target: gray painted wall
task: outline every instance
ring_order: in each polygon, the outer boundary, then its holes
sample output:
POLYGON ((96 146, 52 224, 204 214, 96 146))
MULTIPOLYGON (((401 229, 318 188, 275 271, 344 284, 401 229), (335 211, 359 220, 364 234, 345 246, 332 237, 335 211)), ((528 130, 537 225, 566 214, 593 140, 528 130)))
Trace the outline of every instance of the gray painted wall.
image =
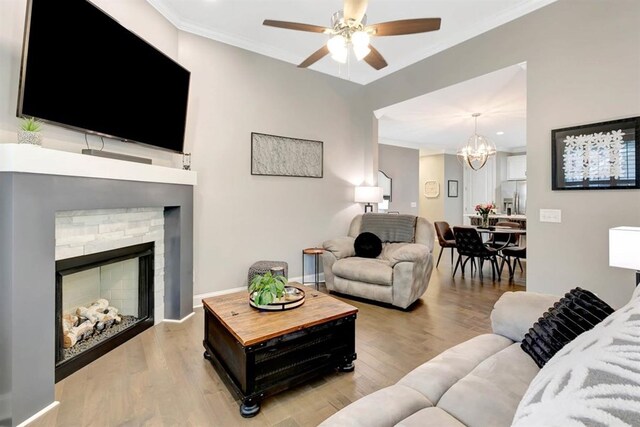
POLYGON ((447 221, 451 226, 463 224, 463 169, 456 156, 448 154, 433 155, 420 157, 420 190, 420 215, 425 217, 432 221, 447 221), (426 198, 424 195, 424 183, 428 180, 436 180, 440 185, 440 195, 436 198, 426 198), (448 180, 458 180, 458 198, 448 197, 448 180))
POLYGON ((443 154, 444 170, 443 188, 444 218, 451 226, 463 224, 463 187, 463 167, 458 160, 456 155, 443 154), (448 197, 448 180, 454 180, 458 181, 458 197, 448 197))
POLYGON ((418 215, 419 179, 419 150, 415 149, 379 144, 378 153, 379 160, 378 163, 379 170, 384 171, 392 180, 392 200, 389 205, 389 211, 398 211, 402 214, 407 214, 418 215), (415 207, 411 207, 411 203, 415 203, 415 207))
MULTIPOLYGON (((358 85, 207 39, 179 31, 144 0, 93 0, 128 28, 137 33, 191 71, 191 84, 185 150, 192 153, 192 168, 199 172, 199 184, 195 190, 195 223, 197 237, 195 243, 196 295, 245 285, 247 268, 259 259, 277 259, 289 262, 290 277, 301 275, 301 249, 346 233, 351 219, 363 209, 353 202, 353 187, 367 181, 373 184, 373 164, 378 148, 365 143, 372 132, 371 123, 372 112, 358 107, 364 89, 358 85), (250 135, 251 131, 324 141, 324 179, 250 176, 250 135)), ((14 142, 17 123, 15 116, 26 0, 2 0, 0 7, 0 142, 14 142)), ((44 132, 44 147, 79 152, 84 146, 83 134, 48 125, 44 132)), ((180 156, 132 144, 108 141, 106 149, 152 158, 157 165, 180 165, 180 156)))
POLYGON ((178 320, 192 313, 193 277, 193 187, 189 186, 16 173, 0 173, 0 233, 2 248, 0 259, 0 333, 0 365, 0 392, 10 391, 10 402, 0 414, 0 420, 10 419, 9 425, 17 425, 54 401, 55 238, 55 212, 65 210, 107 209, 141 207, 171 207, 166 218, 165 266, 177 273, 165 275, 165 318, 178 320), (12 307, 6 311, 3 306, 8 302, 12 307))
MULTIPOLYGON (((5 285, 11 281, 13 260, 12 249, 13 236, 12 223, 12 208, 10 203, 0 203, 0 255, 0 302, 0 338, 3 343, 0 352, 0 426, 6 426, 11 424, 11 388, 12 382, 11 371, 12 353, 5 350, 10 347, 13 326, 12 289, 5 285)), ((0 178, 0 197, 12 199, 13 195, 13 177, 0 178)))
MULTIPOLYGON (((593 290, 613 305, 620 306, 628 300, 634 288, 634 272, 608 267, 608 228, 620 225, 640 225, 640 190, 552 192, 551 184, 550 131, 556 128, 640 115, 640 32, 630 30, 640 25, 640 2, 633 0, 586 0, 580 1, 560 0, 555 3, 433 56, 366 86, 369 107, 372 111, 521 62, 527 61, 527 88, 528 254, 527 290, 559 294, 577 285, 593 290), (540 223, 538 213, 541 208, 561 209, 563 223, 540 223)), ((372 146, 378 140, 370 139, 372 146)))
POLYGON ((364 140, 351 138, 352 127, 358 124, 358 118, 352 113, 360 86, 334 78, 190 34, 179 33, 180 59, 192 73, 190 100, 191 118, 187 133, 187 142, 193 153, 193 166, 199 173, 196 190, 196 279, 195 294, 226 289, 245 285, 247 270, 252 263, 259 260, 280 260, 289 262, 289 277, 301 276, 301 250, 346 233, 351 219, 362 210, 362 206, 353 202, 354 187, 364 181, 364 140), (270 176, 254 176, 250 175, 251 135, 253 131, 269 134, 324 141, 324 177, 320 179, 270 176))

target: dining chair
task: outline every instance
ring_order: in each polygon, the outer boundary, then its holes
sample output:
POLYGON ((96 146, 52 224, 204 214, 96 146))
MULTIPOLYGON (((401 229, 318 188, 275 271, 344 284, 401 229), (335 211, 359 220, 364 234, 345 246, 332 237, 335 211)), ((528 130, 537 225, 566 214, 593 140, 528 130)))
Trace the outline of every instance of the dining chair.
POLYGON ((446 248, 451 248, 451 265, 453 265, 454 255, 454 250, 456 247, 456 243, 454 235, 452 230, 448 222, 444 221, 435 221, 434 223, 435 229, 439 244, 441 248, 439 256, 437 261, 436 268, 438 267, 442 254, 446 248))
POLYGON ((509 279, 512 280, 515 274, 516 262, 519 266, 522 273, 523 269, 520 259, 526 259, 526 247, 507 247, 501 251, 503 257, 501 267, 501 271, 506 261, 509 268, 509 279), (511 260, 513 257, 513 264, 511 264, 511 260))
POLYGON ((479 262, 478 268, 479 272, 479 277, 483 279, 483 272, 482 272, 484 261, 487 260, 491 262, 493 279, 494 281, 498 272, 499 279, 501 271, 498 267, 497 258, 498 250, 484 244, 480 235, 474 227, 470 227, 454 226, 453 233, 455 238, 457 251, 459 255, 453 273, 454 277, 459 265, 461 266, 463 278, 464 276, 466 263, 471 259, 478 258, 479 262), (463 262, 462 257, 467 257, 463 262))

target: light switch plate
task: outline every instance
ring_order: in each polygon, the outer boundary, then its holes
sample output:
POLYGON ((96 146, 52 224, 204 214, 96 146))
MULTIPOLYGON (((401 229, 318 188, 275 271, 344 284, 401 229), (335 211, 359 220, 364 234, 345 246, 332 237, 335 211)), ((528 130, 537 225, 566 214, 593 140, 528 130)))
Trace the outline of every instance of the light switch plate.
POLYGON ((540 209, 540 222, 562 223, 561 213, 561 210, 557 209, 540 209))
POLYGON ((413 208, 417 207, 417 203, 415 202, 411 202, 411 207, 413 208))

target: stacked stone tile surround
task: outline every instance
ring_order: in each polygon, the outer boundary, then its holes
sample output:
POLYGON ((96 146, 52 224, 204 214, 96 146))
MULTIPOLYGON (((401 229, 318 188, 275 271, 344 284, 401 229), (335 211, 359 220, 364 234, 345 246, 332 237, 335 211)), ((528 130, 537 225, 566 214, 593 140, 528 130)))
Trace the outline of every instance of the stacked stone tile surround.
POLYGON ((143 243, 155 242, 154 275, 154 316, 155 324, 164 319, 164 208, 130 208, 124 209, 66 211, 56 212, 55 225, 55 235, 56 239, 55 256, 56 260, 69 258, 101 252, 143 243))

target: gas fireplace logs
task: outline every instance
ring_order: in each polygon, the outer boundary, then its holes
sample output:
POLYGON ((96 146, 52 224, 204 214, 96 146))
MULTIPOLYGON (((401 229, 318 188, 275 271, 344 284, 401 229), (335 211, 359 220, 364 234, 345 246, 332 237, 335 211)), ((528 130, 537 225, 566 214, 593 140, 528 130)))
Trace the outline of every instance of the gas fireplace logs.
POLYGON ((99 299, 87 307, 82 306, 77 308, 76 314, 64 314, 62 319, 63 337, 63 348, 72 348, 76 343, 89 338, 95 334, 100 333, 116 324, 120 324, 122 319, 117 308, 109 306, 109 302, 105 299, 99 299))

